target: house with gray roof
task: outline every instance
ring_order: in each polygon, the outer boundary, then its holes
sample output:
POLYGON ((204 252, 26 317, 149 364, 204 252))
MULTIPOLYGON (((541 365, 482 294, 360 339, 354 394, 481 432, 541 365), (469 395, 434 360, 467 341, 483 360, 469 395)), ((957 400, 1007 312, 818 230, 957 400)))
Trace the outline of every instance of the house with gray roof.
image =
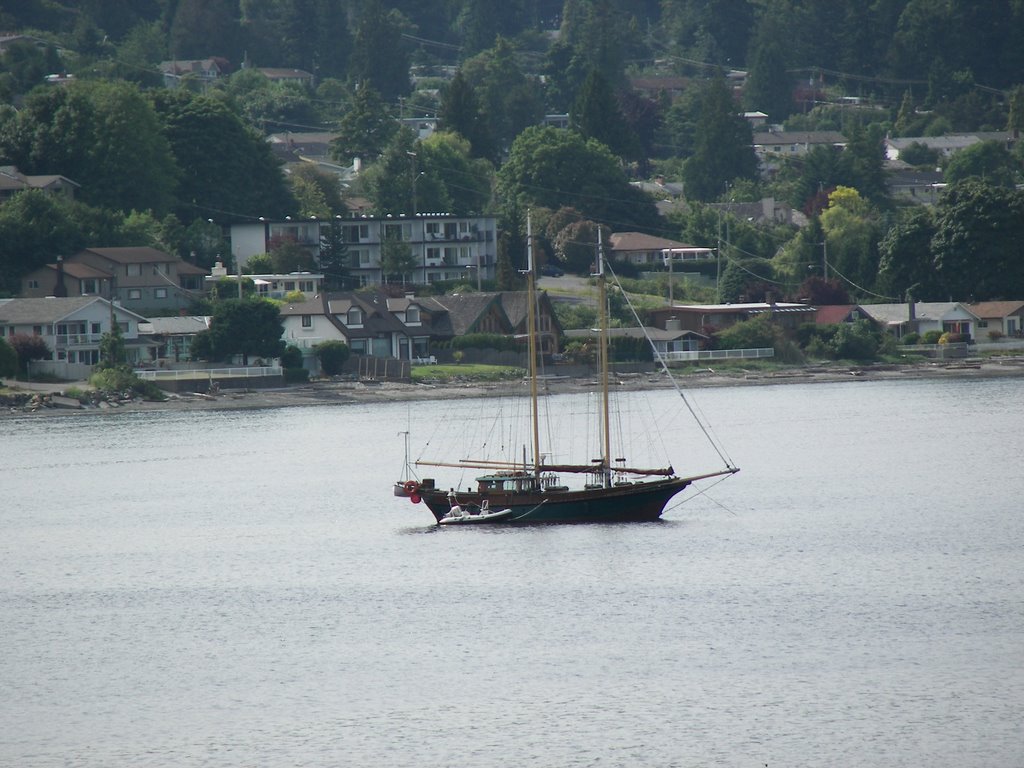
POLYGON ((962 335, 970 339, 974 339, 979 319, 966 305, 958 302, 914 302, 912 303, 880 304, 865 304, 861 306, 864 311, 898 339, 910 333, 922 334, 932 331, 962 335))
POLYGON ((81 186, 70 179, 57 174, 41 175, 28 175, 20 173, 15 166, 0 166, 0 204, 9 199, 19 192, 31 190, 40 190, 55 195, 60 195, 73 200, 76 191, 81 186))
POLYGON ((96 296, 76 296, 72 297, 28 298, 13 299, 0 303, 0 336, 31 335, 41 337, 50 351, 49 359, 32 362, 32 375, 48 374, 67 380, 84 380, 92 373, 93 366, 100 362, 100 339, 116 323, 124 341, 129 363, 136 364, 149 359, 150 341, 140 337, 139 326, 146 318, 119 305, 96 296))

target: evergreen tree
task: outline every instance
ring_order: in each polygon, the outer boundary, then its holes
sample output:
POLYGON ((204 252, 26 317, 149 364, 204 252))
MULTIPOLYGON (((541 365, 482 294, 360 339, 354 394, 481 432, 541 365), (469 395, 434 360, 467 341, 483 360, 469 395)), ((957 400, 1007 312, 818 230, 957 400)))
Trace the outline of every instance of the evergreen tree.
POLYGON ((703 84, 701 92, 700 109, 695 138, 695 150, 684 166, 687 196, 700 200, 714 200, 724 193, 727 184, 738 178, 755 179, 757 174, 757 162, 752 146, 752 137, 749 125, 737 112, 736 106, 723 78, 714 78, 703 84))
POLYGON ((349 109, 342 118, 337 135, 331 142, 331 154, 336 160, 347 164, 357 157, 368 163, 374 162, 398 128, 379 93, 371 84, 365 82, 358 86, 349 109))
POLYGON ((634 158, 639 154, 638 138, 631 131, 624 118, 609 84, 597 70, 591 70, 576 101, 570 114, 571 125, 585 137, 596 139, 610 148, 613 153, 625 158, 634 158))
POLYGON ((398 10, 386 10, 381 0, 367 0, 359 17, 349 64, 349 76, 353 83, 359 86, 372 81, 384 99, 389 102, 408 94, 412 88, 409 79, 410 58, 403 36, 406 20, 398 10))
POLYGON ((348 286, 350 265, 348 247, 344 237, 343 225, 337 220, 332 220, 326 228, 321 228, 319 259, 319 269, 324 275, 324 290, 340 290, 348 286))
POLYGON ((470 142, 472 156, 480 158, 493 158, 495 153, 494 141, 486 113, 482 109, 474 88, 468 81, 460 68, 444 90, 438 115, 440 130, 454 131, 470 142))

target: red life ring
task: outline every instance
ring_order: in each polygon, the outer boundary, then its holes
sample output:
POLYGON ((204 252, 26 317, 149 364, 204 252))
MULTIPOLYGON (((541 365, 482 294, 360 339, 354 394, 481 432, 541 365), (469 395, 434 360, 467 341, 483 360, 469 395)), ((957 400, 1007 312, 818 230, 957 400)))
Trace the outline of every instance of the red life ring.
POLYGON ((410 495, 410 501, 415 504, 417 504, 421 502, 421 498, 418 494, 414 493, 410 495))
POLYGON ((419 485, 415 480, 410 480, 404 483, 403 488, 404 492, 411 495, 415 493, 419 489, 419 485))

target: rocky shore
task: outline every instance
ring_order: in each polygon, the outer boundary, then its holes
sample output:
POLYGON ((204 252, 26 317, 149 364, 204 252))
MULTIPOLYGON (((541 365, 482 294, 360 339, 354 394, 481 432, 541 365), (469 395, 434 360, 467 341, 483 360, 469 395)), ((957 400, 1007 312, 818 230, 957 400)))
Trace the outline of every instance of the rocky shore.
MULTIPOLYGON (((129 411, 244 409, 378 402, 501 396, 529 393, 523 380, 496 382, 448 382, 432 384, 387 382, 320 381, 277 389, 225 389, 214 394, 202 392, 169 394, 166 401, 149 401, 128 395, 98 397, 94 392, 84 402, 67 394, 73 387, 68 384, 38 384, 8 381, 0 390, 0 418, 26 416, 53 416, 88 413, 106 414, 129 411)), ((748 386, 850 381, 901 380, 911 378, 969 378, 1024 377, 1024 356, 851 367, 800 366, 772 372, 730 370, 716 371, 713 367, 687 373, 677 379, 682 389, 727 386, 748 386)), ((667 377, 661 373, 615 375, 613 385, 621 389, 652 389, 672 386, 667 377)), ((586 391, 599 385, 594 377, 573 378, 556 376, 545 379, 541 387, 550 392, 586 391)))

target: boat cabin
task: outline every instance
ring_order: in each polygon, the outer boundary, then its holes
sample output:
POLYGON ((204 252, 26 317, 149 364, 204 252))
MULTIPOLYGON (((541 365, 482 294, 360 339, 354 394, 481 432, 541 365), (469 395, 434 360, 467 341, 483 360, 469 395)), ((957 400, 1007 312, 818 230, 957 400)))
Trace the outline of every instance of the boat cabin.
POLYGON ((500 473, 478 477, 478 492, 482 494, 495 493, 534 493, 540 490, 539 478, 526 472, 516 471, 517 472, 500 473))

